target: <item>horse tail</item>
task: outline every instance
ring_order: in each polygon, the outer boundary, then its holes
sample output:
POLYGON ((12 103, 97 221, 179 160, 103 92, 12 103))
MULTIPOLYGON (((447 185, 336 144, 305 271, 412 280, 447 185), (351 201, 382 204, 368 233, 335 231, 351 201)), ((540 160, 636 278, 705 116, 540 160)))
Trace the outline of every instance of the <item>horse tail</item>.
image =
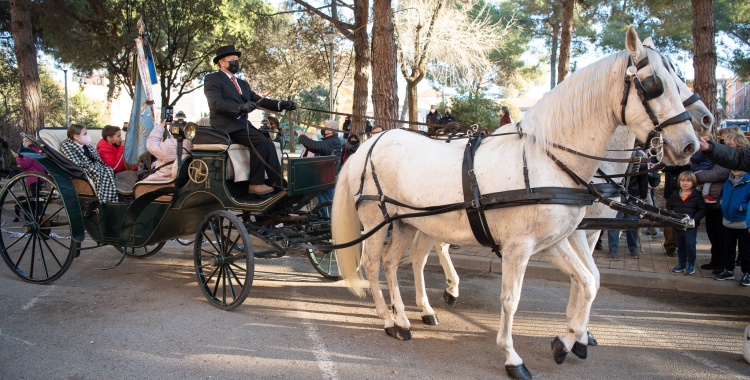
MULTIPOLYGON (((337 180, 332 207, 331 224, 334 244, 339 244, 349 242, 361 237, 361 223, 356 208, 354 197, 351 192, 348 177, 347 165, 345 165, 337 180)), ((359 271, 359 264, 362 248, 360 243, 353 246, 336 250, 339 268, 346 284, 355 295, 361 297, 365 296, 364 280, 359 271)))

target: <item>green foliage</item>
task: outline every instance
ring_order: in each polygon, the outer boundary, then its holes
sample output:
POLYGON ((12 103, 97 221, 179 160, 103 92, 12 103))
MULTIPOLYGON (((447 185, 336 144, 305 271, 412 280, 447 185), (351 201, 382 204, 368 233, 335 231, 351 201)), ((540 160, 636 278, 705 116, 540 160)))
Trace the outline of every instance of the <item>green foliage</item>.
POLYGON ((451 104, 447 105, 441 102, 437 107, 441 111, 446 108, 450 108, 452 114, 456 117, 459 124, 464 127, 469 127, 476 123, 481 128, 494 129, 498 126, 501 115, 501 104, 482 96, 477 97, 470 95, 459 95, 451 98, 451 104))
MULTIPOLYGON (((301 91, 297 98, 300 104, 304 104, 304 107, 323 110, 327 110, 329 106, 328 97, 329 89, 321 85, 319 85, 311 89, 301 91)), ((329 115, 317 112, 301 110, 296 113, 298 120, 315 125, 322 125, 325 120, 329 119, 333 115, 329 115)))
MULTIPOLYGON (((20 144, 19 132, 23 131, 22 124, 22 114, 20 98, 20 91, 17 64, 11 48, 3 47, 0 50, 0 134, 7 136, 14 145, 20 144)), ((39 71, 46 126, 62 126, 66 125, 65 116, 65 97, 63 85, 53 79, 48 68, 41 64, 39 71)), ((106 122, 102 110, 96 103, 93 103, 79 90, 77 93, 69 98, 71 122, 91 126, 103 126, 106 122)))
POLYGON ((750 80, 750 4, 746 1, 722 0, 717 0, 715 4, 715 11, 717 32, 722 32, 735 42, 739 47, 732 50, 729 56, 726 60, 730 69, 744 80, 750 80))

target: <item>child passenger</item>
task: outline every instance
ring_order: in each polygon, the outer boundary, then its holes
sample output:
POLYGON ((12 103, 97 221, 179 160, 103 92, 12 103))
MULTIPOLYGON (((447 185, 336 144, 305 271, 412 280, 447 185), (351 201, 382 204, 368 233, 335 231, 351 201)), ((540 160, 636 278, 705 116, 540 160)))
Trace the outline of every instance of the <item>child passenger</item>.
POLYGON ((94 183, 99 200, 103 203, 108 203, 117 202, 119 197, 115 183, 113 169, 105 164, 95 148, 90 146, 91 139, 87 132, 86 127, 76 124, 71 124, 67 131, 67 139, 62 142, 60 147, 64 155, 75 164, 83 169, 94 183))
POLYGON ((705 203, 702 194, 695 189, 697 185, 697 180, 695 175, 692 171, 681 172, 678 177, 679 191, 672 192, 667 202, 667 209, 679 213, 689 215, 695 222, 695 227, 683 231, 678 229, 674 229, 677 247, 677 253, 679 261, 678 265, 672 269, 672 272, 677 273, 684 271, 688 275, 694 274, 695 270, 697 229, 700 221, 705 215, 705 203))
POLYGON ((116 174, 127 170, 124 158, 124 149, 122 135, 120 128, 112 125, 106 125, 102 131, 102 139, 97 144, 97 149, 101 157, 105 164, 114 169, 114 173, 116 174))
MULTIPOLYGON (((177 142, 170 133, 164 138, 166 124, 163 120, 160 124, 155 125, 148 137, 146 145, 149 152, 157 158, 154 165, 157 170, 146 178, 145 181, 170 181, 173 179, 172 174, 172 168, 177 157, 177 142)), ((183 143, 183 154, 188 153, 192 150, 192 142, 184 138, 183 143)))

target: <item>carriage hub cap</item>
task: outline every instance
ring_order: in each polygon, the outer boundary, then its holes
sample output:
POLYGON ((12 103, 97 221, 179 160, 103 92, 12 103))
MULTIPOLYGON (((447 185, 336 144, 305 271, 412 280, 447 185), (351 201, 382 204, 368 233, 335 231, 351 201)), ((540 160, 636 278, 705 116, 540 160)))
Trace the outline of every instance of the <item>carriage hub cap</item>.
POLYGON ((222 255, 215 255, 217 256, 213 256, 209 259, 209 263, 214 266, 219 266, 223 265, 226 261, 226 258, 222 255))
POLYGON ((39 227, 38 223, 32 223, 24 225, 22 229, 23 233, 29 233, 33 234, 38 232, 39 231, 39 227))

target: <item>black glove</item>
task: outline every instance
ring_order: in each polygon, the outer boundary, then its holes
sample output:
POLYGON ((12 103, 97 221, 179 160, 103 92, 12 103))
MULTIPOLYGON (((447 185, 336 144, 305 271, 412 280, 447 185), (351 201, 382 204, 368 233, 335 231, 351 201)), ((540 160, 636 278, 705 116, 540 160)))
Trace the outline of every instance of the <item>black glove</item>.
POLYGON ((257 108, 257 104, 256 103, 252 101, 249 101, 245 103, 241 105, 240 104, 239 111, 242 112, 246 112, 248 113, 253 111, 257 108))
POLYGON ((279 106, 280 110, 286 110, 291 111, 296 110, 296 103, 292 101, 285 101, 283 100, 279 102, 279 106))

